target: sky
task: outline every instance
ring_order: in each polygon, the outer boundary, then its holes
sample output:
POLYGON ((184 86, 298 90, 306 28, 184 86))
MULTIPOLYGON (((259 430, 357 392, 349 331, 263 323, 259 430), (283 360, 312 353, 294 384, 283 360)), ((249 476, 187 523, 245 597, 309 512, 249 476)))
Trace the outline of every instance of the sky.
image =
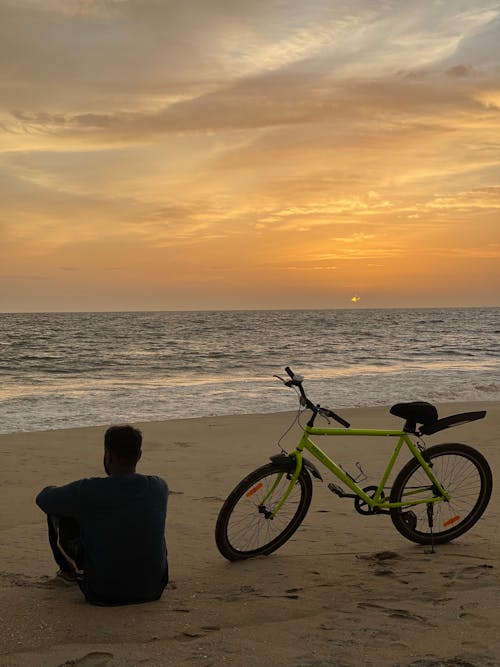
POLYGON ((57 311, 500 306, 500 2, 467 0, 0 0, 0 311, 57 311))

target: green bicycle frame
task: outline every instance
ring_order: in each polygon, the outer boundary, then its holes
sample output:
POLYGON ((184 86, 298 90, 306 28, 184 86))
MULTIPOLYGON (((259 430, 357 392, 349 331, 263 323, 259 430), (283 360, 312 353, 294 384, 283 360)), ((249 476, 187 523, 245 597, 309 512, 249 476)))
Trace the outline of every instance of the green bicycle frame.
MULTIPOLYGON (((420 449, 411 439, 405 431, 399 430, 365 429, 321 428, 308 425, 304 427, 303 435, 295 449, 288 455, 296 461, 296 466, 284 495, 274 509, 272 517, 277 514, 289 496, 302 470, 302 451, 306 450, 319 461, 336 477, 372 509, 387 510, 421 504, 426 504, 449 500, 449 494, 444 490, 439 481, 434 475, 431 468, 424 458, 420 449), (373 496, 368 496, 358 484, 318 446, 311 440, 309 436, 354 436, 389 437, 398 439, 385 471, 373 496), (390 502, 388 498, 383 495, 383 491, 397 459, 405 444, 427 475, 434 491, 434 495, 424 498, 410 499, 406 502, 390 502)), ((281 480, 280 474, 262 502, 263 505, 281 480)), ((415 493, 421 493, 419 488, 415 493)))

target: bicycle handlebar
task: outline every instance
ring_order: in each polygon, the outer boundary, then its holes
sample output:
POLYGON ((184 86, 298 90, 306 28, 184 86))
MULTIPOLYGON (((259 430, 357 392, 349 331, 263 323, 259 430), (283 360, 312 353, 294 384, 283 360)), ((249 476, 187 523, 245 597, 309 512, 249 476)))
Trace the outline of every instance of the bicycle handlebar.
POLYGON ((315 405, 306 395, 302 385, 304 379, 302 375, 295 374, 289 366, 285 367, 285 371, 290 378, 287 382, 278 376, 275 376, 284 382, 287 387, 295 386, 298 388, 301 398, 301 404, 313 412, 309 425, 312 426, 316 415, 318 413, 327 418, 332 418, 346 428, 350 428, 350 423, 345 420, 328 408, 322 408, 319 404, 315 405))
POLYGON ((327 408, 322 408, 318 411, 322 414, 326 413, 326 417, 330 417, 339 423, 346 428, 350 428, 350 423, 345 420, 331 410, 327 408))
POLYGON ((285 369, 286 372, 292 380, 293 384, 297 383, 298 384, 302 382, 304 378, 300 375, 296 375, 288 365, 285 369))

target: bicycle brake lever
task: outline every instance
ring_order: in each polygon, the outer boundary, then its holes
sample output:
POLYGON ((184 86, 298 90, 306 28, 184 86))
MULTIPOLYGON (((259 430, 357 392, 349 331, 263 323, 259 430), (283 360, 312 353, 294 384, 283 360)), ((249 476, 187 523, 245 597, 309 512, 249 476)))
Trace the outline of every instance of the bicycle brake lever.
POLYGON ((331 421, 327 412, 326 412, 321 408, 320 407, 319 413, 327 422, 329 425, 331 422, 331 421))
POLYGON ((278 375, 274 375, 272 376, 282 381, 285 386, 289 387, 293 386, 293 382, 290 380, 286 380, 280 376, 278 375))
POLYGON ((345 420, 328 408, 324 408, 330 418, 338 422, 343 426, 346 428, 350 428, 350 423, 345 420))

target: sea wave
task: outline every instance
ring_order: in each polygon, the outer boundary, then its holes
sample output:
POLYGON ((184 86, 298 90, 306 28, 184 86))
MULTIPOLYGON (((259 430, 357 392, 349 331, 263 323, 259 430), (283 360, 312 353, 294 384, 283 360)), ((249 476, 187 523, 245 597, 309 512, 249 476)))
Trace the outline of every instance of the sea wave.
POLYGON ((285 364, 305 375, 309 393, 320 401, 337 408, 392 404, 403 400, 455 401, 500 399, 500 357, 497 338, 500 309, 323 311, 260 311, 189 313, 6 314, 0 316, 0 367, 4 379, 0 389, 0 432, 6 432, 82 426, 125 420, 140 421, 219 414, 265 412, 294 409, 295 397, 272 379, 273 374, 283 374, 285 364))

